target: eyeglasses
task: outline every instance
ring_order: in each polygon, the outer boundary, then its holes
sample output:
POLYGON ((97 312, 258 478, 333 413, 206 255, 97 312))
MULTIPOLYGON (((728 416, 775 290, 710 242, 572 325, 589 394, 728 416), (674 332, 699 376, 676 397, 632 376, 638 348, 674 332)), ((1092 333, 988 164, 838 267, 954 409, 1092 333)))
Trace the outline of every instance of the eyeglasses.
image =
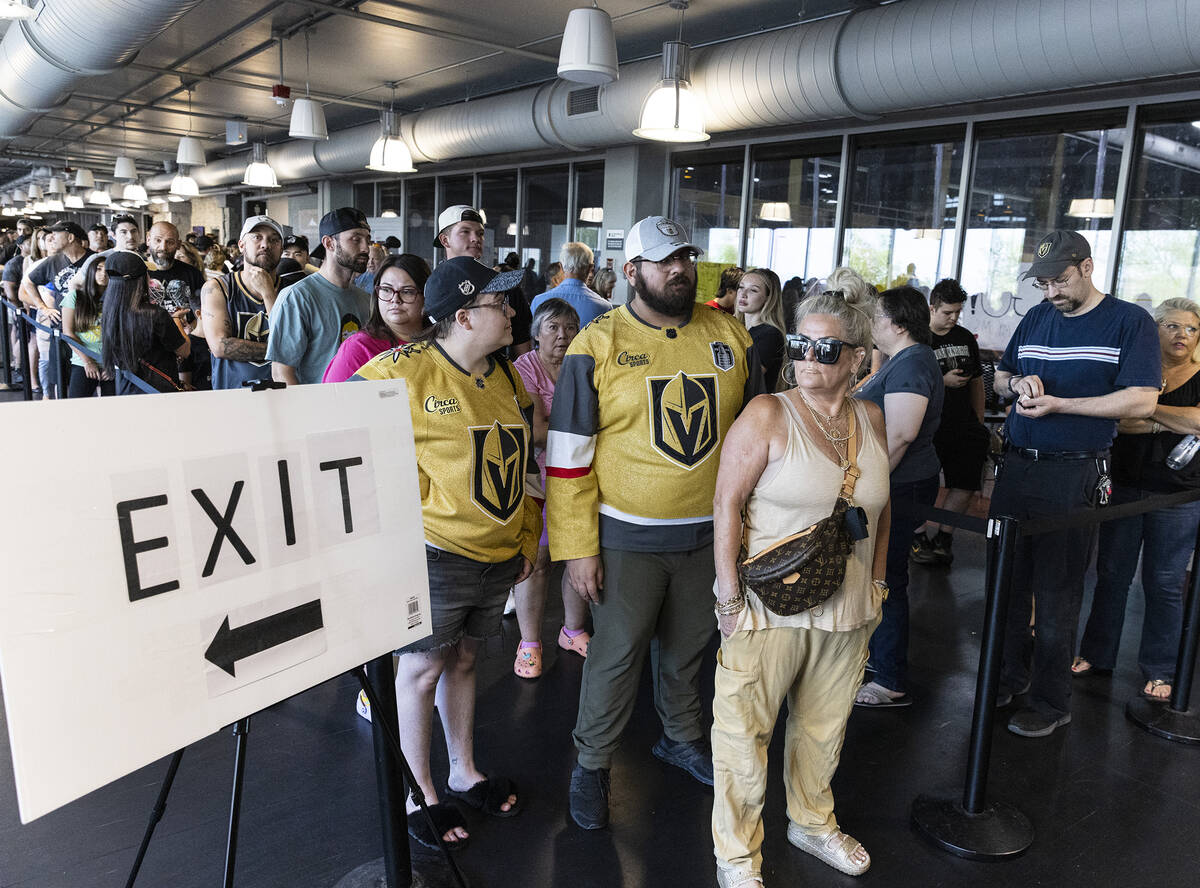
MULTIPOLYGON (((1033 282, 1034 287, 1044 292, 1048 291, 1052 288, 1059 290, 1063 289, 1072 279, 1072 274, 1069 270, 1067 274, 1061 277, 1047 281, 1038 279, 1033 282)), ((1070 266, 1072 270, 1079 266, 1070 266)))
POLYGON ((822 364, 832 365, 838 362, 843 346, 857 349, 857 345, 831 337, 823 337, 815 340, 800 334, 791 334, 786 336, 786 352, 789 359, 797 361, 804 361, 811 348, 817 361, 822 364))
POLYGON ((477 304, 463 307, 467 310, 492 308, 503 310, 508 308, 510 304, 508 294, 503 294, 499 300, 495 302, 477 304))
POLYGON ((686 250, 675 253, 662 260, 651 260, 639 257, 631 260, 634 264, 645 262, 649 262, 661 270, 665 270, 678 263, 680 263, 688 267, 694 266, 698 258, 699 254, 692 250, 686 250))
POLYGON ((416 301, 422 294, 422 290, 412 287, 394 288, 388 285, 379 285, 377 289, 378 298, 383 302, 392 303, 398 300, 402 303, 406 304, 410 304, 416 301))
POLYGON ((1190 325, 1182 325, 1174 323, 1161 323, 1160 326, 1173 336, 1183 331, 1189 337, 1193 337, 1200 333, 1200 328, 1190 325))

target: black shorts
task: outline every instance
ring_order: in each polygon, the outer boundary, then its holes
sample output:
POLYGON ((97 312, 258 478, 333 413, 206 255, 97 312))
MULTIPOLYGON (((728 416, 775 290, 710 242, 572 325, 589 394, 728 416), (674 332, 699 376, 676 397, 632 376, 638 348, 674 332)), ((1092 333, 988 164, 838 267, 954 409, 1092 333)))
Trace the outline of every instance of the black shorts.
POLYGON ((977 422, 965 425, 939 428, 934 438, 934 446, 942 466, 945 484, 947 488, 975 491, 981 490, 982 473, 989 449, 990 435, 985 426, 977 422))

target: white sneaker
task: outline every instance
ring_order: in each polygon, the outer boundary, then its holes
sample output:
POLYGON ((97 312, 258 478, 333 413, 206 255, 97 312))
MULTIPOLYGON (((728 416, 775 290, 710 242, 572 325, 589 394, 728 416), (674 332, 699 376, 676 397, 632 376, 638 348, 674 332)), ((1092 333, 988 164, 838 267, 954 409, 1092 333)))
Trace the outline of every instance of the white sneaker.
POLYGON ((512 616, 516 611, 515 592, 510 589, 503 612, 504 616, 512 616))
POLYGON ((360 689, 356 702, 356 713, 370 723, 372 721, 371 714, 370 703, 363 690, 360 689))

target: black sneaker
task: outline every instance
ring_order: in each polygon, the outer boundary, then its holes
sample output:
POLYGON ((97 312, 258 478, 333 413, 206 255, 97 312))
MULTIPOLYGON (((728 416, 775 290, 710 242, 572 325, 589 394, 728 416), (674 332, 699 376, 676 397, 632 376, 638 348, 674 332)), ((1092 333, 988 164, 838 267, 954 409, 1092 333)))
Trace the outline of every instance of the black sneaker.
POLYGON ((953 535, 940 531, 935 534, 930 543, 931 551, 937 564, 948 566, 952 563, 953 559, 952 549, 953 535))
POLYGON ((714 785, 712 756, 711 749, 705 741, 679 742, 669 740, 664 733, 651 750, 654 756, 667 763, 682 769, 699 782, 709 786, 714 785))
POLYGON ((1008 731, 1023 737, 1036 738, 1049 736, 1059 727, 1070 723, 1071 719, 1070 713, 1057 716, 1041 712, 1032 708, 1025 708, 1020 710, 1011 717, 1008 723, 1008 731))
POLYGON ((913 562, 924 565, 938 564, 937 556, 935 555, 931 541, 924 532, 918 532, 913 538, 910 549, 910 557, 913 562))
POLYGON ((572 818, 577 825, 586 830, 600 829, 606 827, 609 821, 609 812, 608 803, 610 787, 610 769, 588 769, 577 764, 571 774, 569 798, 569 809, 572 818))

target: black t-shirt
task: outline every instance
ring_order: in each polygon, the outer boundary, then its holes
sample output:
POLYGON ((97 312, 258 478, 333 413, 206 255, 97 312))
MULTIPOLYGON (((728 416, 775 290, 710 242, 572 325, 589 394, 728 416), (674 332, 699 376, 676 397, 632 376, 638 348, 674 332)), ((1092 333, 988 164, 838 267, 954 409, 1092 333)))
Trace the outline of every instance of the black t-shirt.
MULTIPOLYGON (((164 310, 154 310, 152 315, 153 319, 153 327, 150 345, 144 354, 140 356, 142 360, 170 378, 175 383, 179 382, 176 351, 185 341, 171 316, 164 310)), ((175 387, 140 362, 138 366, 130 369, 138 376, 160 391, 174 391, 175 387)))
POLYGON ((149 272, 150 299, 154 304, 162 307, 172 314, 182 308, 191 308, 199 311, 201 291, 205 282, 204 274, 192 266, 177 260, 169 269, 157 269, 149 272))
POLYGON ((779 375, 783 363, 785 343, 784 335, 772 324, 760 324, 748 330, 762 364, 766 393, 776 392, 779 375))
MULTIPOLYGON (((962 371, 971 379, 982 376, 982 368, 977 341, 973 334, 961 326, 957 325, 943 335, 933 334, 931 346, 943 376, 950 371, 957 369, 962 371)), ((957 388, 946 386, 941 419, 941 428, 951 428, 977 424, 978 418, 971 406, 970 384, 957 388)))
POLYGON ((2 278, 3 281, 19 285, 23 275, 23 267, 24 257, 19 252, 5 263, 2 278))
MULTIPOLYGON (((1158 492, 1176 492, 1185 488, 1175 481, 1173 473, 1165 466, 1165 459, 1184 436, 1173 432, 1166 431, 1155 434, 1117 434, 1112 447, 1112 473, 1114 481, 1120 484, 1158 492)), ((1182 386, 1160 395, 1157 404, 1176 407, 1195 407, 1200 405, 1200 367, 1182 386)))
POLYGON ((93 251, 87 249, 77 260, 72 261, 65 252, 58 253, 43 260, 30 270, 28 278, 35 286, 45 286, 55 292, 56 304, 61 302, 68 289, 69 282, 93 251))

